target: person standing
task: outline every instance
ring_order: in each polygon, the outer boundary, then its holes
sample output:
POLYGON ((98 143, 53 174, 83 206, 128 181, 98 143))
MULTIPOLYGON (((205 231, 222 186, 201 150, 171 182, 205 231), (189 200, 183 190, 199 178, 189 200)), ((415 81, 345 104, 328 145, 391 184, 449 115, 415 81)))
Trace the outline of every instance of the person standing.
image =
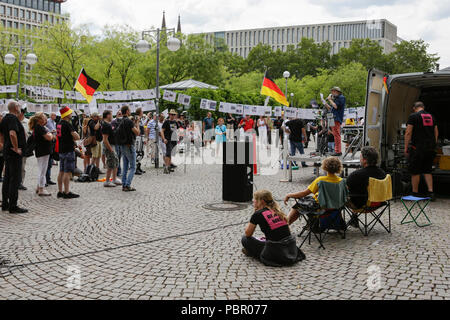
MULTIPOLYGON (((47 120, 47 124, 44 126, 48 129, 46 130, 53 135, 53 140, 57 139, 56 138, 56 127, 57 123, 56 122, 56 117, 57 119, 56 113, 51 113, 50 117, 51 118, 47 120)), ((56 185, 56 183, 51 180, 51 171, 53 163, 53 160, 51 154, 53 154, 54 150, 54 144, 52 144, 52 148, 51 153, 49 159, 46 175, 46 186, 51 185, 56 185)))
POLYGON ((327 99, 328 103, 325 100, 324 104, 327 109, 333 113, 334 119, 334 127, 333 125, 332 130, 335 140, 335 152, 332 156, 342 156, 342 150, 341 146, 342 142, 341 135, 341 126, 344 120, 344 114, 346 103, 346 99, 342 93, 341 89, 338 87, 333 87, 330 94, 327 99))
POLYGON ((278 132, 279 141, 278 139, 277 142, 276 146, 278 147, 278 140, 280 143, 282 147, 283 145, 283 128, 282 130, 284 120, 279 116, 280 117, 277 117, 273 124, 275 130, 276 129, 278 132))
POLYGON ((237 126, 237 122, 235 117, 230 113, 228 113, 226 117, 227 136, 227 140, 229 141, 233 141, 235 137, 235 130, 237 126))
POLYGON ((101 126, 100 115, 97 113, 93 113, 91 117, 91 119, 88 123, 88 127, 89 135, 91 136, 95 136, 95 145, 90 147, 90 152, 92 157, 92 161, 91 164, 95 165, 99 170, 100 172, 100 161, 102 154, 102 152, 101 143, 103 139, 102 135, 101 126))
POLYGON ((261 145, 262 146, 266 146, 267 144, 267 122, 265 116, 260 116, 260 117, 257 122, 257 125, 259 137, 261 145))
POLYGON ((2 189, 2 211, 8 211, 12 214, 28 213, 27 209, 20 208, 17 204, 18 200, 18 192, 21 181, 22 163, 22 151, 26 145, 26 138, 24 128, 19 120, 21 109, 19 103, 15 101, 11 101, 8 105, 9 112, 3 119, 0 125, 0 143, 3 147, 3 151, 5 160, 5 174, 2 189))
POLYGON ((227 128, 224 124, 224 120, 223 118, 219 118, 218 120, 218 124, 215 129, 216 137, 215 136, 216 148, 216 156, 218 156, 221 148, 223 147, 223 143, 226 143, 227 139, 226 134, 227 128))
POLYGON ((211 143, 212 137, 214 133, 214 119, 212 118, 212 114, 213 113, 209 112, 207 113, 207 117, 203 119, 203 134, 205 143, 205 147, 209 144, 207 143, 211 143))
POLYGON ((245 140, 248 136, 249 141, 252 142, 255 124, 253 119, 249 116, 251 115, 245 115, 245 116, 241 121, 239 125, 239 129, 241 129, 242 128, 244 132, 244 135, 240 137, 242 139, 240 140, 245 140))
POLYGON ((117 156, 119 160, 119 163, 117 173, 117 177, 121 177, 121 158, 122 158, 120 145, 117 142, 117 130, 123 118, 121 111, 120 109, 116 114, 116 118, 113 120, 112 120, 111 124, 114 136, 115 144, 115 151, 117 156))
MULTIPOLYGON (((3 178, 4 162, 3 150, 3 146, 0 146, 0 183, 3 182, 3 178)), ((4 113, 0 113, 0 126, 3 119, 4 115, 6 115, 6 112, 2 112, 4 113)))
POLYGON ((103 153, 106 158, 107 171, 106 172, 106 182, 104 183, 104 187, 115 187, 119 185, 123 185, 121 180, 117 179, 117 171, 119 163, 119 160, 115 151, 115 144, 116 144, 111 124, 112 120, 112 112, 108 110, 103 113, 102 133, 103 137, 103 153))
POLYGON ((434 201, 434 196, 432 170, 433 163, 436 156, 436 150, 439 134, 437 124, 433 115, 425 111, 424 103, 419 101, 414 104, 413 109, 414 113, 409 116, 405 137, 405 154, 408 158, 409 165, 409 169, 411 176, 412 189, 413 195, 418 197, 422 196, 419 192, 419 185, 421 176, 423 173, 428 189, 427 197, 431 197, 434 201))
POLYGON ((122 185, 122 190, 125 192, 133 192, 137 189, 130 187, 135 174, 136 170, 136 137, 140 135, 139 127, 139 121, 134 121, 130 119, 131 113, 129 106, 122 106, 121 111, 123 118, 117 130, 117 142, 120 146, 120 148, 123 160, 122 185))
MULTIPOLYGON (((303 121, 300 119, 294 119, 288 121, 286 125, 286 131, 289 135, 290 149, 290 155, 295 156, 297 149, 302 156, 304 153, 304 148, 303 144, 306 140, 306 132, 303 121)), ((305 162, 302 162, 302 168, 308 167, 305 162)), ((294 161, 294 165, 297 166, 297 165, 294 161)))
POLYGON ((163 141, 166 146, 166 151, 164 159, 165 163, 164 170, 164 174, 170 174, 170 172, 174 172, 175 167, 172 163, 171 158, 172 160, 172 155, 176 152, 176 148, 178 140, 178 136, 177 132, 179 127, 178 123, 175 119, 177 112, 172 109, 169 113, 169 119, 165 121, 163 125, 162 124, 162 129, 160 134, 163 141))
POLYGON ((74 193, 70 192, 70 181, 75 170, 76 165, 75 142, 81 139, 80 137, 73 127, 71 121, 71 116, 73 112, 69 107, 64 107, 60 110, 61 120, 57 125, 57 152, 59 153, 60 165, 60 169, 57 182, 58 182, 58 191, 57 198, 70 199, 79 198, 80 196, 74 193))
POLYGON ((148 138, 147 149, 147 156, 152 158, 151 159, 152 164, 153 163, 155 162, 156 154, 156 126, 158 125, 157 118, 157 117, 155 113, 147 123, 146 134, 148 138))
POLYGON ((51 152, 53 136, 46 127, 47 119, 44 113, 36 113, 30 120, 28 125, 31 132, 34 138, 35 144, 35 155, 37 160, 38 168, 38 182, 36 192, 40 197, 48 196, 52 196, 49 192, 44 189, 47 183, 46 178, 46 174, 48 167, 49 160, 51 152))
MULTIPOLYGON (((19 116, 19 120, 21 123, 24 129, 26 140, 30 135, 30 133, 28 129, 28 120, 25 116, 26 111, 25 108, 21 108, 21 111, 19 116)), ((24 185, 25 178, 26 172, 26 167, 27 157, 22 157, 22 163, 23 161, 22 167, 21 182, 19 186, 19 190, 26 191, 27 189, 24 185)))

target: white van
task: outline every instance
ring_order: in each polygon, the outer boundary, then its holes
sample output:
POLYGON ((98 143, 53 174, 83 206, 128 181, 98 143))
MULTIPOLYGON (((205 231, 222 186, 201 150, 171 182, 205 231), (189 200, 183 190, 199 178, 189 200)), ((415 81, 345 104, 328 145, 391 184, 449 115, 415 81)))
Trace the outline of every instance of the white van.
MULTIPOLYGON (((364 145, 374 146, 380 152, 381 160, 381 167, 394 176, 394 186, 397 195, 401 192, 408 192, 410 177, 408 173, 406 159, 404 153, 404 135, 408 118, 411 113, 414 102, 421 101, 425 104, 426 111, 430 112, 437 120, 439 131, 439 147, 449 144, 450 136, 450 70, 446 69, 432 73, 421 73, 399 74, 386 76, 384 72, 374 69, 369 71, 367 85, 364 145), (384 78, 387 77, 387 92, 384 85, 384 78)), ((441 187, 442 184, 450 184, 450 170, 441 170, 437 162, 433 175, 436 186, 435 193, 450 195, 450 187, 441 187)))

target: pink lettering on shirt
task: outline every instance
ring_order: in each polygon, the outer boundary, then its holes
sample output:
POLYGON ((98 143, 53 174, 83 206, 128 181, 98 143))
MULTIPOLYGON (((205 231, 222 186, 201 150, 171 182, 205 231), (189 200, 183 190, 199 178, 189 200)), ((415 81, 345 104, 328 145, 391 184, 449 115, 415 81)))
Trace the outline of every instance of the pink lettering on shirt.
POLYGON ((432 126, 434 125, 432 116, 429 114, 421 114, 423 122, 423 126, 426 127, 432 126))
POLYGON ((277 215, 269 210, 262 213, 269 226, 271 230, 274 230, 283 226, 287 225, 287 223, 277 215))

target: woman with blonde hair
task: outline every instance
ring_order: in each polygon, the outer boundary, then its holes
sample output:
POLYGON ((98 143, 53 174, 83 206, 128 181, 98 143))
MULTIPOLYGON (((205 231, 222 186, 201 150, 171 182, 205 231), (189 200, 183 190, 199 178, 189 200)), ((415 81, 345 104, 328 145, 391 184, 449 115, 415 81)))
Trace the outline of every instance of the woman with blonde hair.
POLYGON ((242 237, 243 253, 248 256, 260 259, 264 264, 272 266, 280 266, 291 265, 305 258, 303 252, 297 248, 295 238, 291 233, 287 222, 287 218, 273 197, 270 191, 264 190, 255 192, 254 196, 253 205, 255 210, 245 231, 245 236, 242 237), (256 239, 253 235, 258 224, 266 238, 256 239))
POLYGON ((46 179, 46 174, 48 166, 49 160, 50 155, 52 151, 52 143, 53 137, 52 133, 48 132, 45 126, 47 122, 47 116, 43 113, 36 113, 29 121, 28 125, 31 132, 34 137, 35 143, 35 155, 37 159, 38 169, 38 184, 36 192, 39 196, 52 196, 44 189, 47 182, 46 179))

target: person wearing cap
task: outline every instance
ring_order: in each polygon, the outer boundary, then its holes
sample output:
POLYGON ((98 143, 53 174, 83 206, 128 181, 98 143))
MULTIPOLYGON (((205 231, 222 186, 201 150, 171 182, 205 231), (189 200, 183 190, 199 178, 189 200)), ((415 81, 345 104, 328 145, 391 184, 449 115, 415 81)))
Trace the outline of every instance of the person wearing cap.
POLYGON ((176 166, 172 164, 171 160, 173 153, 175 153, 178 140, 178 135, 177 133, 179 126, 178 122, 175 119, 177 115, 176 111, 172 109, 169 113, 169 119, 165 121, 163 125, 162 124, 162 129, 160 134, 163 141, 166 146, 166 151, 164 159, 165 163, 164 168, 164 174, 170 174, 170 172, 174 172, 176 166))
POLYGON ((12 100, 8 105, 9 113, 5 116, 0 124, 0 146, 3 146, 3 150, 5 161, 5 174, 2 189, 2 211, 8 211, 12 214, 28 213, 27 209, 20 208, 17 204, 18 200, 18 192, 21 181, 22 165, 22 152, 26 146, 26 141, 25 130, 20 121, 19 118, 21 114, 21 108, 18 102, 12 100))
POLYGON ((73 111, 68 107, 64 107, 60 110, 61 120, 57 125, 57 150, 59 154, 60 164, 60 171, 58 177, 58 191, 57 198, 70 199, 79 198, 79 195, 70 192, 70 180, 75 170, 76 159, 75 148, 76 146, 75 141, 80 140, 80 137, 73 127, 71 122, 71 118, 73 111))
POLYGON ((332 128, 332 130, 335 142, 335 151, 331 156, 342 156, 342 150, 341 143, 342 145, 341 132, 341 126, 344 120, 344 112, 346 103, 346 99, 342 93, 342 90, 338 87, 333 87, 331 90, 331 94, 327 97, 328 102, 323 101, 326 108, 333 113, 334 119, 334 125, 332 128))

